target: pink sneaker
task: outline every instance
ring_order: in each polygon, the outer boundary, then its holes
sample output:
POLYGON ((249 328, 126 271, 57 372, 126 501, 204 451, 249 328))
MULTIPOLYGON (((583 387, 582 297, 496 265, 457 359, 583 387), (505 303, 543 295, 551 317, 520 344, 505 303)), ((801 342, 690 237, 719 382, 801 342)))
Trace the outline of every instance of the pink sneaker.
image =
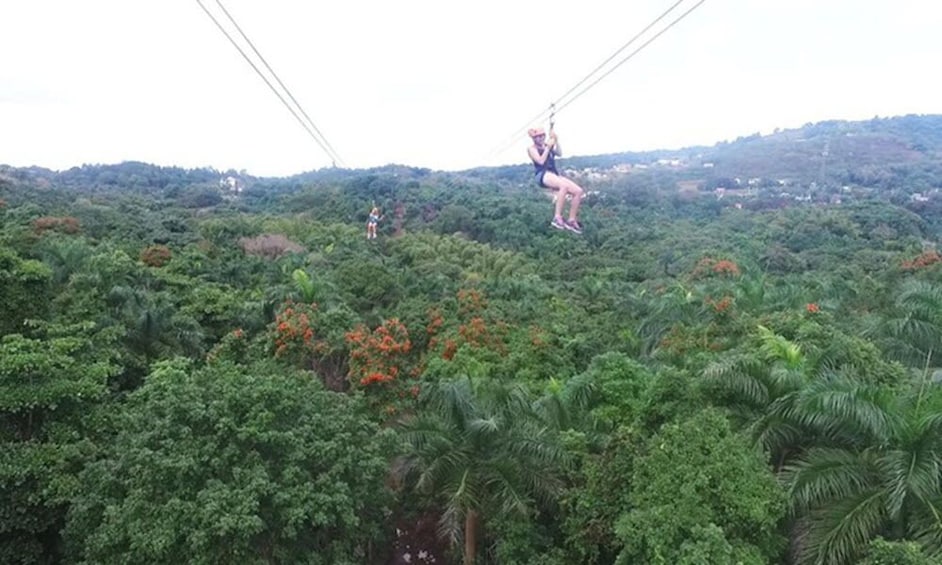
POLYGON ((583 234, 583 228, 581 224, 576 220, 570 220, 565 222, 565 228, 577 234, 583 234))

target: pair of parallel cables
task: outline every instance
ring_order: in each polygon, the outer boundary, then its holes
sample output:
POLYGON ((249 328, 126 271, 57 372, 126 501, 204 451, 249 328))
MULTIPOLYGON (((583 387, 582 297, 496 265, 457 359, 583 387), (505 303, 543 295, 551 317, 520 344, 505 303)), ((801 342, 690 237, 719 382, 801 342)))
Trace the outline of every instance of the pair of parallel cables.
MULTIPOLYGON (((550 129, 554 127, 556 114, 571 104, 678 23, 707 0, 700 0, 642 43, 619 61, 602 72, 610 63, 687 0, 678 0, 625 43, 572 87, 510 136, 507 141, 492 152, 487 158, 495 157, 507 150, 533 124, 548 116, 550 129)), ((253 60, 201 0, 196 0, 207 15, 258 74, 323 150, 331 160, 334 166, 343 165, 343 161, 311 119, 244 32, 232 16, 219 0, 214 0, 221 11, 281 88, 283 93, 277 89, 253 60)))
POLYGON ((275 81, 281 90, 277 88, 232 35, 213 13, 203 4, 202 0, 196 0, 206 14, 287 108, 319 146, 323 149, 334 166, 343 166, 343 161, 294 96, 261 54, 220 0, 215 0, 219 9, 244 42, 249 46, 254 54, 275 81))
POLYGON ((554 127, 556 114, 565 108, 588 91, 682 20, 707 0, 699 0, 689 8, 617 62, 602 72, 612 61, 642 37, 687 0, 678 0, 620 47, 562 95, 553 101, 548 107, 532 118, 523 126, 512 134, 503 144, 499 146, 488 155, 487 160, 501 154, 513 145, 517 144, 520 136, 535 123, 540 123, 547 115, 551 131, 554 127))

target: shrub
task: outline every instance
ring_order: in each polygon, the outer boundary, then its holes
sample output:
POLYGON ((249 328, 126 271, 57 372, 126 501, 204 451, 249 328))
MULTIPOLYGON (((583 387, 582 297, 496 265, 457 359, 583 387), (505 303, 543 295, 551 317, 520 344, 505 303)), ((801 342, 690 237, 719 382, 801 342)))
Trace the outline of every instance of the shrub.
POLYGON ((305 251, 304 247, 288 239, 286 236, 278 234, 263 234, 253 238, 240 238, 239 243, 245 253, 249 255, 258 256, 269 259, 274 259, 289 253, 299 253, 305 251))
POLYGON ((152 267, 161 267, 167 264, 172 259, 172 253, 169 248, 163 245, 153 245, 143 249, 140 255, 140 260, 145 264, 152 267))
POLYGON ((35 219, 32 223, 34 231, 37 235, 41 235, 48 231, 53 231, 68 234, 78 234, 81 230, 80 222, 77 218, 69 216, 61 217, 49 216, 45 216, 35 219))

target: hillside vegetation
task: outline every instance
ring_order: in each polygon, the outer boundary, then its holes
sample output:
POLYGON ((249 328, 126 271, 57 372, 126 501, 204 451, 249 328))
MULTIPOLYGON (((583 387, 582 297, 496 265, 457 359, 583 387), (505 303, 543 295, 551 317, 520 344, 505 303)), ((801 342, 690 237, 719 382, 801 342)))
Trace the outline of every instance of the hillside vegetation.
POLYGON ((942 261, 937 247, 942 231, 942 116, 910 116, 855 123, 827 122, 702 148, 570 158, 562 163, 588 188, 582 236, 550 229, 551 205, 522 165, 450 173, 392 165, 367 171, 327 169, 285 178, 256 178, 237 171, 192 170, 135 163, 84 166, 65 171, 0 167, 0 563, 229 563, 726 564, 931 564, 942 558, 942 261), (377 240, 366 240, 365 222, 373 204, 384 211, 377 240))

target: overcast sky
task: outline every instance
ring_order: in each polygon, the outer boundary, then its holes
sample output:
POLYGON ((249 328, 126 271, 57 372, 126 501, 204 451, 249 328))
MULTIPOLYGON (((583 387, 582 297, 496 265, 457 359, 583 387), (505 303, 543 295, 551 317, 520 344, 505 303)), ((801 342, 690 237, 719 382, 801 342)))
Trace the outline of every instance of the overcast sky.
MULTIPOLYGON (((442 0, 221 0, 348 168, 396 163, 438 169, 525 162, 528 140, 522 130, 536 116, 669 7, 675 0, 462 1, 442 0)), ((194 0, 5 0, 0 9, 0 164, 66 169, 78 165, 136 160, 162 165, 244 170, 256 176, 284 176, 331 165, 331 159, 282 104, 194 0)), ((942 3, 925 0, 709 0, 565 108, 556 116, 561 145, 568 154, 588 154, 681 147, 718 141, 828 119, 860 119, 916 113, 942 113, 942 3)), ((668 23, 698 0, 685 0, 661 25, 668 23)), ((223 23, 227 22, 215 0, 202 1, 223 23)), ((659 26, 615 58, 616 63, 658 30, 659 26)))

